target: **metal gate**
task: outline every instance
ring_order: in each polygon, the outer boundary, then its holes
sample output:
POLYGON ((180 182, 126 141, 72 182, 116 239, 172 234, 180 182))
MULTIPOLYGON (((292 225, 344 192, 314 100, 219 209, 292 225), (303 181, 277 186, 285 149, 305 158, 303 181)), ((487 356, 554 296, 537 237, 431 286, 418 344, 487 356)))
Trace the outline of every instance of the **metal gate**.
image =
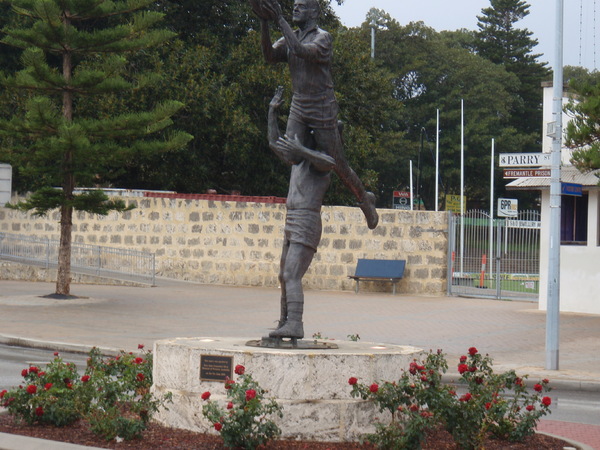
POLYGON ((536 211, 522 211, 516 219, 493 219, 485 211, 470 211, 463 215, 451 215, 449 227, 448 294, 488 298, 538 301, 539 285, 540 213, 536 211))

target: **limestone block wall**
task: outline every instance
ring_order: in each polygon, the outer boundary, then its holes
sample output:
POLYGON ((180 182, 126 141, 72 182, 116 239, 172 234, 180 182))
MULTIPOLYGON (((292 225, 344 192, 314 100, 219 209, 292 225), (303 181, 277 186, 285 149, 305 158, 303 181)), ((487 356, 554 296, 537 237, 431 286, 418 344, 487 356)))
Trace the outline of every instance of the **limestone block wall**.
MULTIPOLYGON (((171 198, 124 198, 136 208, 130 211, 102 216, 80 212, 74 213, 73 242, 133 249, 155 253, 157 276, 186 280, 209 284, 252 286, 278 286, 278 273, 286 206, 280 203, 171 198)), ((398 293, 439 295, 445 291, 447 258, 447 216, 445 212, 409 211, 380 209, 380 226, 370 231, 359 208, 326 206, 322 208, 323 232, 321 243, 303 283, 310 289, 339 290, 354 290, 354 281, 346 277, 353 274, 358 258, 406 259, 405 278, 398 284, 398 293)), ((57 211, 43 218, 0 207, 0 231, 58 239, 60 218, 57 211)), ((361 283, 361 290, 391 290, 389 283, 361 283)))

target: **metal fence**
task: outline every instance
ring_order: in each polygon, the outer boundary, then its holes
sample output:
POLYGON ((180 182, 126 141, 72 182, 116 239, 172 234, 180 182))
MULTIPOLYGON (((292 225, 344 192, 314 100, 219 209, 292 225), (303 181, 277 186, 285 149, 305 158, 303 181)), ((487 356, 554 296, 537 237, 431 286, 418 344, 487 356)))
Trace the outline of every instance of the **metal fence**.
MULTIPOLYGON (((155 254, 133 250, 77 243, 71 243, 71 272, 76 273, 144 283, 155 285, 155 254)), ((0 258, 5 260, 42 266, 46 268, 55 268, 58 264, 58 258, 59 240, 5 233, 0 233, 0 258)))
POLYGON ((472 211, 451 217, 449 233, 450 241, 448 284, 448 293, 454 295, 465 295, 481 297, 519 299, 537 301, 539 293, 540 214, 536 211, 524 211, 515 219, 492 219, 485 211, 472 211))

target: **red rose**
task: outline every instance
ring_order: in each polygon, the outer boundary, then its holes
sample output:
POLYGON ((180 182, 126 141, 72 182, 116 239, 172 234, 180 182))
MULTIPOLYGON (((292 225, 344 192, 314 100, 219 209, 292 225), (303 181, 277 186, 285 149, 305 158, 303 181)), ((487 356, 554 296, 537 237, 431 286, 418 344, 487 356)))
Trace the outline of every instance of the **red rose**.
POLYGON ((527 405, 526 408, 527 411, 532 411, 536 408, 532 405, 527 405))
POLYGON ((478 352, 477 348, 473 347, 470 347, 468 350, 469 355, 472 356, 476 355, 478 352))
POLYGON ((460 363, 465 363, 467 360, 467 356, 464 355, 460 357, 460 363))
POLYGON ((7 390, 2 390, 0 393, 0 399, 2 399, 5 395, 7 392, 7 390))
POLYGON ((417 371, 418 367, 419 366, 415 363, 417 362, 411 362, 409 368, 409 370, 410 374, 415 375, 417 371))
POLYGON ((133 364, 142 364, 144 362, 143 358, 139 357, 136 357, 133 362, 135 363, 133 364))
POLYGON ((224 386, 226 390, 228 390, 232 388, 235 383, 235 381, 227 378, 225 382, 225 386, 224 386))
POLYGON ((66 386, 68 389, 72 389, 72 383, 68 382, 67 384, 66 382, 66 386))
POLYGON ((246 391, 246 401, 249 401, 255 398, 256 396, 256 391, 252 389, 250 389, 246 391))
POLYGON ((420 379, 421 379, 422 382, 427 382, 428 380, 427 376, 426 375, 422 375, 420 379))
POLYGON ((543 390, 543 386, 539 384, 535 384, 533 388, 534 388, 535 391, 540 392, 543 390))
POLYGON ((369 388, 370 392, 374 393, 378 392, 379 386, 375 383, 373 383, 369 388))
POLYGON ((81 377, 81 381, 84 383, 88 382, 90 380, 90 376, 89 375, 85 375, 81 377))
POLYGON ((468 365, 464 364, 460 364, 458 367, 459 374, 463 374, 469 370, 468 365))
POLYGON ((140 382, 144 381, 145 377, 143 373, 138 373, 136 376, 136 380, 140 382))
POLYGON ((477 367, 476 366, 472 366, 470 367, 469 368, 469 372, 475 372, 477 371, 477 367))
POLYGON ((227 407, 228 410, 232 409, 234 406, 232 402, 228 402, 227 407))
POLYGON ((38 373, 39 371, 39 369, 37 367, 33 366, 29 368, 29 373, 38 373))
POLYGON ((40 378, 46 375, 46 372, 42 371, 38 373, 38 377, 40 377, 40 378))
POLYGON ((222 424, 220 422, 216 422, 215 424, 214 422, 214 427, 216 431, 220 432, 222 428, 222 424))
POLYGON ((245 367, 242 365, 236 365, 235 368, 235 373, 238 375, 243 375, 245 372, 245 367))
POLYGON ((144 345, 142 344, 138 344, 138 349, 143 349, 144 347, 144 345))
POLYGON ((28 385, 26 389, 27 393, 34 395, 37 391, 37 386, 33 385, 28 385))
POLYGON ((52 383, 48 383, 46 384, 45 385, 45 390, 50 390, 52 388, 53 384, 52 383))
POLYGON ((27 376, 29 372, 28 373, 28 369, 23 369, 21 373, 21 374, 23 377, 27 376))
POLYGON ((412 412, 414 412, 418 411, 419 408, 417 404, 411 404, 409 408, 412 412))
POLYGON ((491 408, 492 404, 491 402, 487 402, 485 405, 486 410, 489 410, 491 408))
POLYGON ((548 384, 550 381, 547 379, 543 379, 542 382, 544 384, 548 384))
POLYGON ((59 352, 54 352, 54 356, 57 357, 59 356, 59 352))
POLYGON ((41 417, 44 413, 43 408, 40 406, 36 408, 35 412, 36 416, 41 417))
POLYGON ((469 393, 467 393, 460 397, 459 401, 464 402, 468 402, 472 397, 473 396, 469 393))
POLYGON ((208 391, 205 392, 201 394, 201 399, 204 400, 208 400, 212 394, 208 391))
POLYGON ((350 377, 348 381, 349 385, 356 385, 358 381, 356 377, 350 377))
POLYGON ((551 405, 551 401, 552 402, 550 397, 543 397, 542 400, 542 404, 547 407, 549 407, 551 405))

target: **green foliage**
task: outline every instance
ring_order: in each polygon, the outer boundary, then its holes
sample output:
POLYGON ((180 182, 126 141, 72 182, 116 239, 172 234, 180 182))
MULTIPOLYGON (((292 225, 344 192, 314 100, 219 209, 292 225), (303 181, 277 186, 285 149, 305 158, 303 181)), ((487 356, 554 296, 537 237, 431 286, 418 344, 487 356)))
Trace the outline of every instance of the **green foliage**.
POLYGON ((461 377, 459 381, 464 384, 467 392, 458 396, 454 386, 442 384, 441 378, 448 368, 445 357, 441 351, 429 352, 423 362, 416 359, 411 363, 408 371, 403 371, 399 380, 395 382, 382 382, 369 385, 361 384, 354 376, 348 381, 352 388, 351 396, 373 401, 381 410, 391 413, 391 424, 378 423, 376 433, 366 435, 365 439, 380 448, 420 448, 428 428, 443 425, 452 435, 456 443, 465 449, 480 449, 488 435, 511 441, 520 441, 533 433, 540 418, 549 413, 550 399, 543 394, 550 390, 548 379, 532 385, 533 392, 529 392, 525 382, 528 376, 518 377, 513 370, 499 374, 493 373, 491 357, 480 355, 476 348, 471 347, 467 356, 462 356, 458 368, 461 377))
POLYGON ((109 440, 119 437, 126 440, 138 438, 146 428, 153 414, 171 400, 170 394, 161 398, 156 398, 150 391, 152 384, 152 356, 150 352, 143 352, 141 356, 123 352, 115 358, 103 358, 99 350, 95 348, 89 352, 88 364, 84 375, 80 377, 74 363, 65 363, 57 353, 44 370, 33 366, 21 371, 25 382, 18 389, 0 392, 0 397, 10 413, 30 424, 41 423, 59 426, 67 426, 80 419, 86 419, 90 424, 93 432, 109 440))
POLYGON ((571 162, 582 172, 587 172, 600 169, 600 149, 598 125, 600 121, 600 78, 596 72, 591 74, 585 73, 572 74, 568 87, 575 93, 565 108, 571 119, 566 125, 566 145, 573 149, 571 162))
POLYGON ((408 371, 402 371, 399 381, 374 383, 368 386, 360 383, 353 377, 348 380, 352 388, 351 396, 373 401, 381 412, 388 412, 391 416, 391 423, 376 423, 376 432, 363 436, 365 440, 383 449, 391 449, 420 448, 425 436, 426 431, 440 423, 440 418, 435 413, 436 409, 448 395, 449 388, 441 384, 441 375, 447 371, 447 365, 442 352, 430 352, 423 361, 414 360, 411 364, 408 371))
POLYGON ((254 449, 279 436, 282 432, 278 427, 269 417, 275 415, 282 417, 281 407, 277 404, 275 400, 266 398, 267 391, 261 388, 251 375, 246 373, 244 366, 237 365, 235 371, 238 376, 237 382, 228 379, 224 382, 228 401, 224 409, 214 401, 209 400, 210 392, 203 393, 201 398, 207 402, 202 408, 203 415, 212 423, 221 436, 226 447, 231 448, 237 448, 254 449))

